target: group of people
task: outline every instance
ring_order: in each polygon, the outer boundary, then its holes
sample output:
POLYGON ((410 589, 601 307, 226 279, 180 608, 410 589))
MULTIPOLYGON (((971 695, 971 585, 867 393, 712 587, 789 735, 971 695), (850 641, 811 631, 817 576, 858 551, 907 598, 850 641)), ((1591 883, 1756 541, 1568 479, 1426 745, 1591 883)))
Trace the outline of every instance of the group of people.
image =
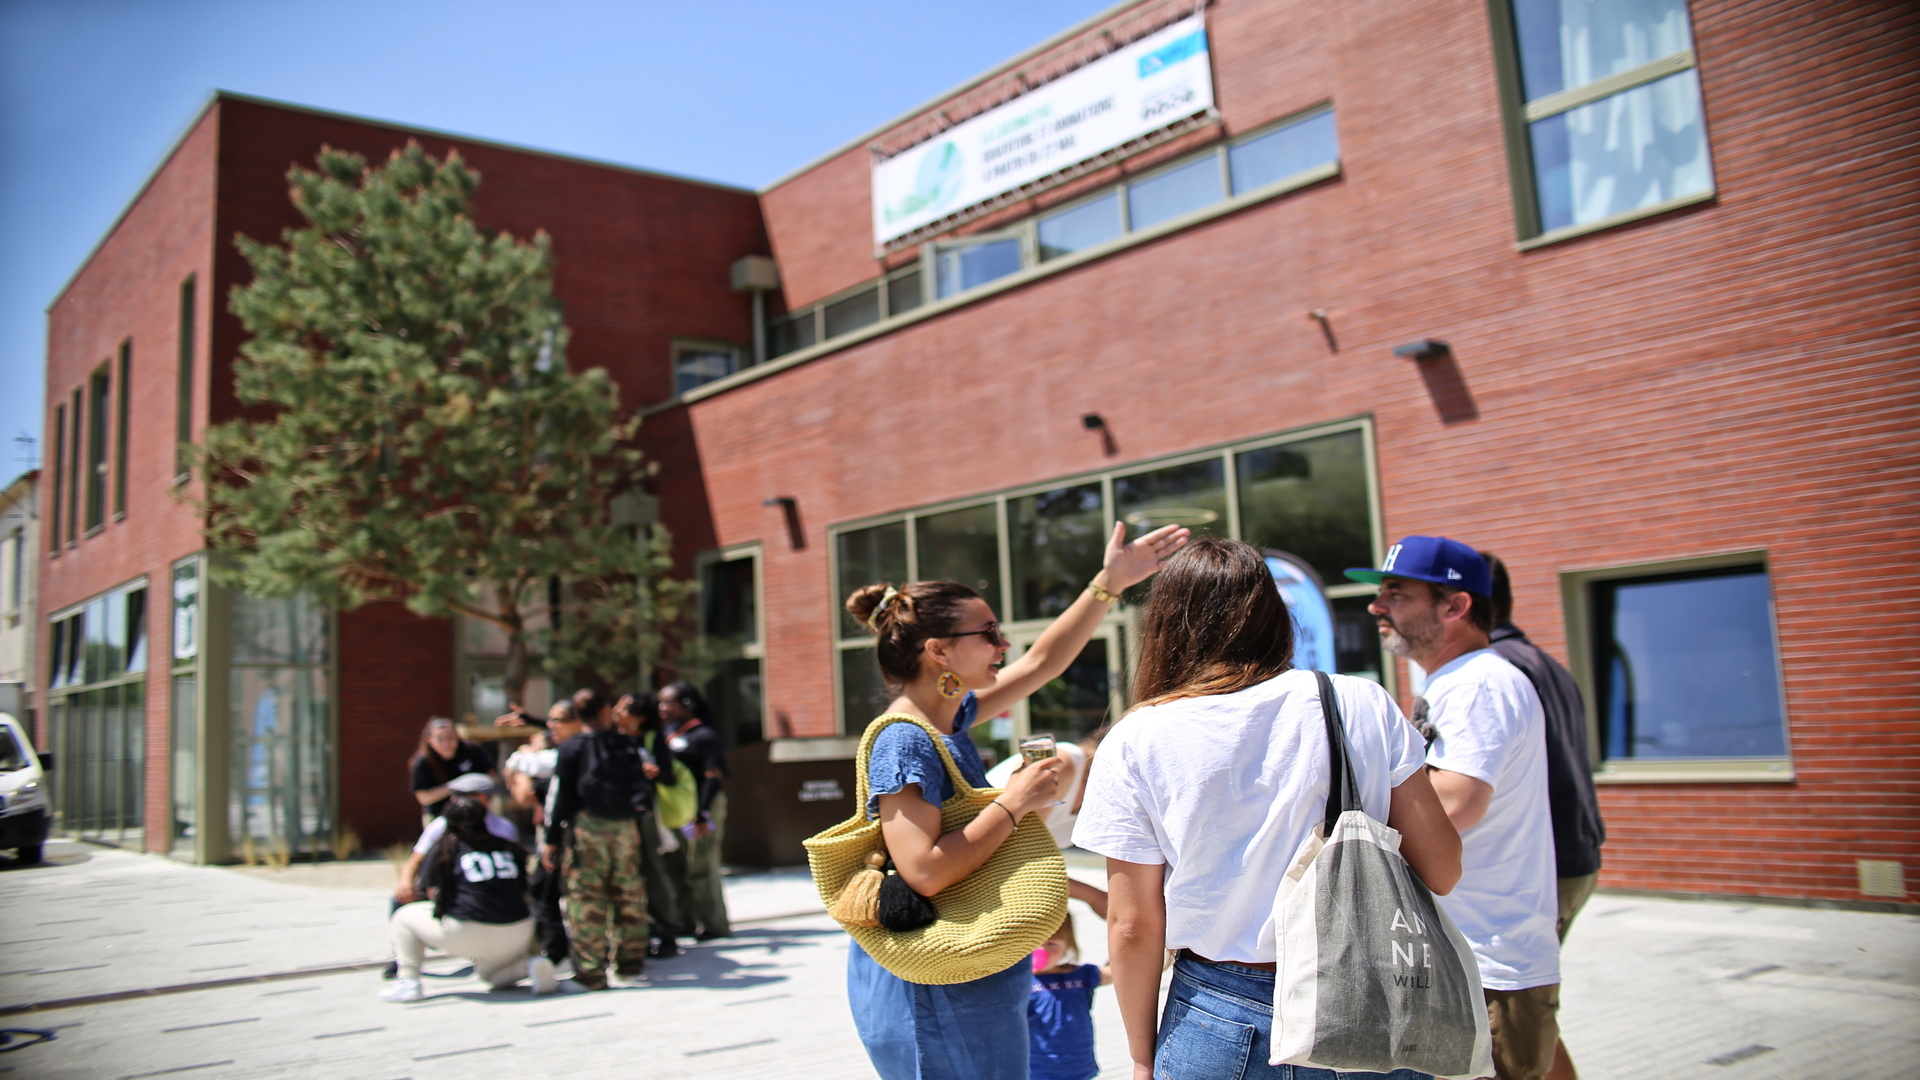
POLYGON ((721 877, 721 851, 727 811, 725 745, 707 701, 693 685, 677 681, 655 694, 636 692, 614 696, 584 688, 537 718, 516 707, 496 722, 541 729, 499 767, 485 750, 460 738, 451 721, 438 717, 427 724, 411 764, 413 794, 423 811, 423 831, 396 884, 390 922, 395 955, 382 999, 403 1002, 423 998, 420 967, 428 947, 471 960, 475 974, 496 990, 526 979, 535 995, 554 991, 566 966, 573 981, 587 990, 607 990, 611 978, 638 978, 647 960, 673 958, 683 937, 704 941, 731 936, 721 877))
MULTIPOLYGON (((1108 859, 1107 891, 1071 881, 1069 890, 1108 920, 1109 969, 1071 963, 1072 917, 1044 950, 996 975, 948 986, 899 979, 851 943, 847 978, 852 1017, 876 1071, 888 1080, 976 1077, 1088 1080, 1096 1074, 1089 1005, 1093 986, 1113 983, 1137 1080, 1267 1076, 1334 1080, 1333 1071, 1270 1063, 1276 971, 1276 902, 1284 876, 1324 818, 1333 775, 1316 674, 1293 668, 1294 623, 1259 550, 1169 525, 1130 542, 1117 524, 1098 576, 1020 658, 1001 666, 1009 646, 987 601, 960 583, 875 584, 854 592, 844 606, 874 633, 880 672, 897 695, 886 711, 927 720, 970 785, 991 786, 968 729, 978 718, 999 715, 1065 671, 1121 592, 1154 576, 1139 622, 1129 712, 1106 732, 1079 783, 1071 754, 1025 764, 1001 779, 996 800, 960 829, 943 829, 941 805, 954 795, 941 756, 923 727, 895 722, 878 734, 868 761, 868 816, 878 820, 891 865, 912 891, 931 898, 980 869, 1027 815, 1074 807, 1071 843, 1108 859), (1159 993, 1166 968, 1173 976, 1163 1010, 1159 993)), ((1483 986, 1499 1080, 1574 1077, 1557 1025, 1560 941, 1596 882, 1603 833, 1590 775, 1584 712, 1573 679, 1511 623, 1512 589, 1502 562, 1446 537, 1410 536, 1390 549, 1381 567, 1347 571, 1379 589, 1370 607, 1385 647, 1425 674, 1410 719, 1381 684, 1357 677, 1331 676, 1362 809, 1400 834, 1400 852, 1471 946, 1483 986)))

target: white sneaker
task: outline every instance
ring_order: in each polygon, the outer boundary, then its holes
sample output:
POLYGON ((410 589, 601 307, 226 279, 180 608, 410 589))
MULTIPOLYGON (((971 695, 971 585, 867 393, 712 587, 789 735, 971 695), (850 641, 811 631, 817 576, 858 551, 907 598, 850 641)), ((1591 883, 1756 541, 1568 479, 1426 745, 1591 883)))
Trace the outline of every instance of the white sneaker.
POLYGON ((558 978, 553 964, 546 956, 534 956, 528 960, 527 969, 532 996, 538 996, 556 993, 558 987, 558 978))
POLYGON ((421 1000, 425 996, 419 979, 398 978, 393 985, 380 991, 378 997, 382 1001, 401 1003, 421 1000))

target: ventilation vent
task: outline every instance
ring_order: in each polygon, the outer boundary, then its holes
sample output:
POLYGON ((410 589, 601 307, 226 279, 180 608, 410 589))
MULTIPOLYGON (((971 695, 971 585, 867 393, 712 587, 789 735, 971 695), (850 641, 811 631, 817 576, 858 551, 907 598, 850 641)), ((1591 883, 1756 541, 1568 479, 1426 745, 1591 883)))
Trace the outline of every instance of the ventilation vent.
POLYGON ((1907 892, 1904 882, 1903 865, 1897 861, 1860 859, 1856 861, 1859 884, 1859 890, 1863 895, 1878 897, 1904 897, 1907 892))

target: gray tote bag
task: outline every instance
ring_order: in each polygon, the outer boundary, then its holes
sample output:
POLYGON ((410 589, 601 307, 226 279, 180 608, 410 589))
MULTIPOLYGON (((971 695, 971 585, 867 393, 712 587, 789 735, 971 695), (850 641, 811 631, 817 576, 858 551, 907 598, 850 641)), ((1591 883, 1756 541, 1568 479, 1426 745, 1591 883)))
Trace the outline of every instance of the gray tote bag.
POLYGON ((1279 890, 1275 914, 1277 966, 1270 1062, 1339 1070, 1385 1072, 1406 1068, 1453 1080, 1493 1076, 1492 1047, 1479 970, 1470 946, 1399 852, 1400 834, 1363 812, 1331 677, 1316 671, 1333 768, 1326 817, 1296 856, 1279 890))

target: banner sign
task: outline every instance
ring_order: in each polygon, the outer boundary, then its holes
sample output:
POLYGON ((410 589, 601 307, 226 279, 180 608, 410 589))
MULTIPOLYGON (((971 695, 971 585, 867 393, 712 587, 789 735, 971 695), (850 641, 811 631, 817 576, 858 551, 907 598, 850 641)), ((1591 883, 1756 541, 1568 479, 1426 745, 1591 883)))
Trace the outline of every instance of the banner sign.
POLYGON ((1335 651, 1333 612, 1318 575, 1303 559, 1284 552, 1269 550, 1263 552, 1267 566, 1292 616, 1295 634, 1293 668, 1337 673, 1335 651))
POLYGON ((872 188, 875 237, 882 244, 934 221, 1092 157, 1212 107, 1213 92, 1204 17, 1196 14, 1001 105, 874 166, 872 188))

